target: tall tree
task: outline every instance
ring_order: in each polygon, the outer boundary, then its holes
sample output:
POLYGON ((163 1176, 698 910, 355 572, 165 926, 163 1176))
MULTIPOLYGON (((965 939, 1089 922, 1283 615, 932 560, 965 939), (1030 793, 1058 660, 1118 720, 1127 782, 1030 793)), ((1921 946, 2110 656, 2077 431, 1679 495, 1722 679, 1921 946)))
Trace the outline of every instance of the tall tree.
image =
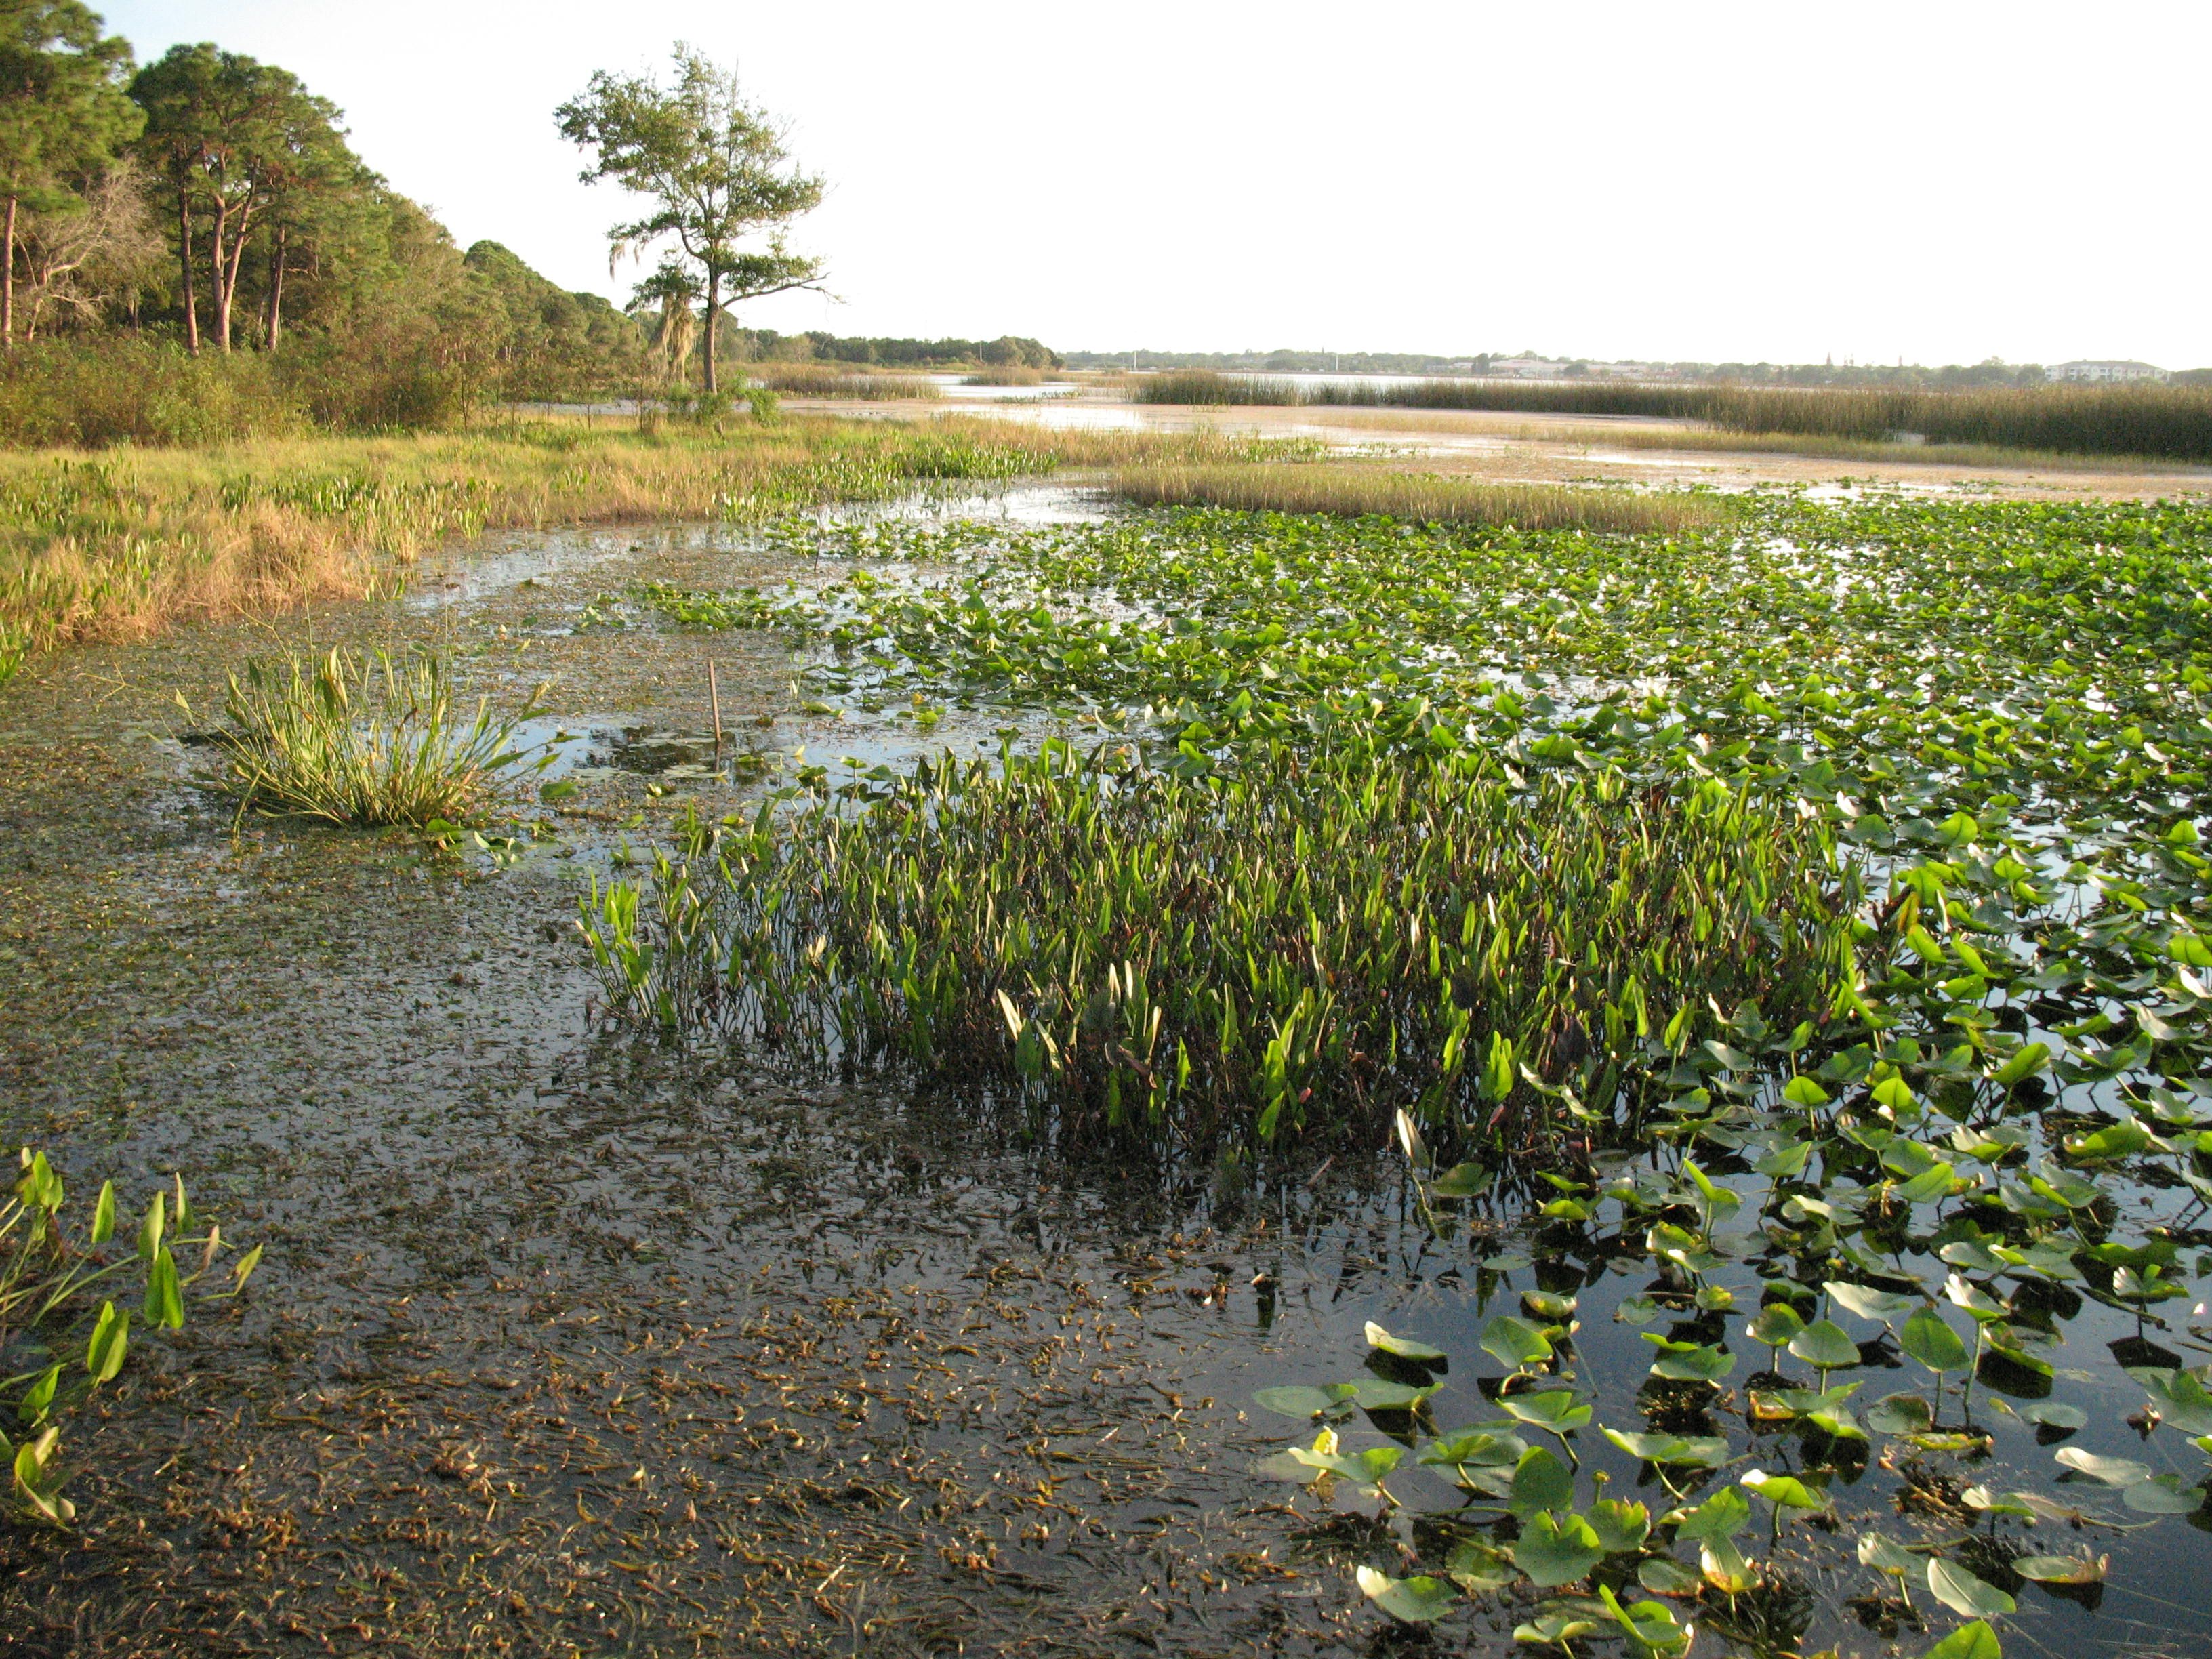
POLYGON ((196 221, 205 221, 213 332, 221 350, 233 349, 232 318, 246 250, 267 216, 291 193, 330 173, 342 145, 335 106, 308 93, 289 71, 204 44, 179 46, 135 76, 130 91, 147 115, 142 149, 174 195, 187 343, 197 352, 199 337, 192 264, 196 221))
POLYGON ((26 206, 51 214, 68 211, 73 200, 65 181, 97 175, 120 147, 136 137, 142 118, 123 89, 132 60, 127 40, 101 34, 102 20, 78 0, 0 0, 0 192, 4 192, 4 212, 0 214, 0 342, 11 351, 15 343, 15 284, 20 214, 26 206))
POLYGON ((720 314, 734 302, 820 285, 821 263, 788 252, 783 237, 791 222, 820 204, 822 180, 789 167, 781 128, 763 111, 744 102, 735 74, 722 72, 702 55, 679 42, 674 52, 675 84, 665 89, 653 77, 594 73, 583 92, 555 112, 562 135, 593 155, 581 176, 586 183, 611 179, 652 204, 645 216, 610 229, 611 265, 672 240, 665 258, 696 274, 703 301, 704 386, 709 395, 718 390, 715 342, 720 314))

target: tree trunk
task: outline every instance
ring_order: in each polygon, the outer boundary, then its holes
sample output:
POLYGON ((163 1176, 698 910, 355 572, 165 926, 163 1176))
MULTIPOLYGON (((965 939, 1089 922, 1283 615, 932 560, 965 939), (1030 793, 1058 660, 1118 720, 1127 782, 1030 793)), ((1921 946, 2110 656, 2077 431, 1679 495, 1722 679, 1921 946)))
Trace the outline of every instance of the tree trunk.
POLYGON ((224 251, 228 206, 218 193, 216 198, 210 258, 213 294, 215 336, 222 351, 228 355, 232 348, 230 318, 230 295, 224 283, 224 251))
POLYGON ((708 397, 714 395, 718 388, 716 336, 718 332, 720 271, 709 267, 705 317, 704 368, 704 391, 708 397))
POLYGON ((15 301, 15 277, 14 266, 16 242, 18 198, 11 193, 7 199, 4 238, 4 272, 0 272, 0 339, 7 351, 12 353, 15 340, 14 323, 15 301))
POLYGON ((193 277, 191 229, 187 191, 179 186, 179 223, 182 300, 188 354, 197 356, 201 350, 193 277))
POLYGON ((272 353, 277 347, 281 333, 281 313, 283 280, 287 264, 287 228, 280 225, 273 231, 269 301, 267 311, 266 346, 272 353))

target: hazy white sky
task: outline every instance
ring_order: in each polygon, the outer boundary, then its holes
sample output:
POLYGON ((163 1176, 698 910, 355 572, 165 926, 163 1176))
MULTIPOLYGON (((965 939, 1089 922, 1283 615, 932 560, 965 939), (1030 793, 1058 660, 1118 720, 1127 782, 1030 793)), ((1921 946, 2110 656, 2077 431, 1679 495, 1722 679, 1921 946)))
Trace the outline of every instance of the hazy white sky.
POLYGON ((1610 357, 1934 362, 2138 356, 2170 368, 2212 365, 2212 152, 2204 89, 2212 24, 2206 0, 1672 3, 1462 0, 1457 4, 1123 0, 1107 7, 988 0, 805 0, 774 5, 716 0, 112 0, 100 9, 146 60, 177 40, 209 40, 290 68, 346 112, 357 149, 402 191, 434 207, 461 243, 493 237, 565 285, 623 296, 638 268, 609 277, 603 233, 622 206, 611 186, 584 187, 550 112, 595 69, 658 67, 679 37, 740 68, 753 96, 792 120, 795 153, 831 184, 796 245, 827 256, 838 303, 806 295, 761 302, 743 321, 850 334, 1034 335, 1063 349, 1537 350, 1610 357))

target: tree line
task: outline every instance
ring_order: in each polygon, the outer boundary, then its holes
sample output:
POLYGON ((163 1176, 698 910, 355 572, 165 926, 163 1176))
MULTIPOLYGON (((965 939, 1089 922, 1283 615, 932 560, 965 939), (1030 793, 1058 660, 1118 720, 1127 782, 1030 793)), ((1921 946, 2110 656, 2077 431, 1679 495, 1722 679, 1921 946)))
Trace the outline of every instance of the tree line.
MULTIPOLYGON (((501 244, 481 241, 463 252, 430 213, 395 190, 352 149, 341 112, 287 70, 209 43, 179 44, 147 64, 81 0, 0 0, 0 428, 24 401, 24 380, 86 380, 84 364, 56 357, 93 344, 142 349, 130 374, 147 378, 145 351, 166 349, 207 367, 251 367, 313 418, 332 423, 413 423, 487 395, 555 398, 714 379, 717 357, 819 355, 845 361, 934 365, 957 343, 970 362, 1055 361, 1037 342, 852 341, 739 329, 728 310, 733 301, 821 283, 822 264, 785 246, 786 228, 820 199, 821 181, 787 164, 781 127, 738 96, 735 80, 679 46, 674 85, 603 74, 554 114, 562 131, 590 153, 585 177, 617 182, 643 210, 610 232, 616 258, 659 253, 626 306, 560 289, 501 244)), ((88 423, 61 419, 15 428, 56 441, 93 425, 135 436, 129 420, 88 423)))

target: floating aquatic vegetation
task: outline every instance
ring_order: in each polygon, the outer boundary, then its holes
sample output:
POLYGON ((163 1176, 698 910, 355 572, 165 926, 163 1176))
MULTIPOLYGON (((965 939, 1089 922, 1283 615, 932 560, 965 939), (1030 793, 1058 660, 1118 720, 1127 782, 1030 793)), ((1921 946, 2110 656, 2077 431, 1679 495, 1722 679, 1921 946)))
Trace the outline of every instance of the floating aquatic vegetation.
POLYGON ((499 772, 522 758, 514 746, 517 730, 538 712, 543 689, 511 716, 496 716, 481 698, 471 715, 457 711, 447 669, 435 655, 420 654, 401 660, 382 653, 369 659, 337 648, 319 659, 252 659, 230 678, 224 708, 229 725, 210 735, 222 763, 202 781, 238 799, 241 811, 301 815, 354 826, 418 825, 465 819, 482 805, 499 772))

